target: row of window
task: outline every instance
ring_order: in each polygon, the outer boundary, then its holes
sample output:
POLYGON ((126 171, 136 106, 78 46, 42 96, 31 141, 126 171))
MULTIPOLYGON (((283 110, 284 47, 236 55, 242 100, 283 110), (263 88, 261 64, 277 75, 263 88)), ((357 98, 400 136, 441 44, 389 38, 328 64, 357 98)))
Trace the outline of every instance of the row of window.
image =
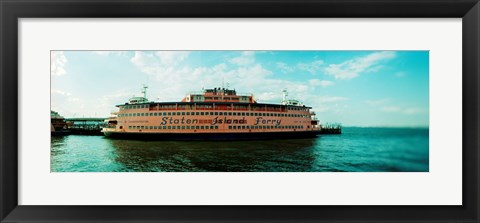
POLYGON ((260 113, 238 112, 151 112, 149 113, 134 113, 120 114, 117 116, 121 117, 142 116, 173 116, 198 115, 205 116, 203 115, 226 116, 259 116, 280 117, 300 117, 307 118, 310 116, 297 114, 269 113, 260 113))
MULTIPOLYGON (((165 126, 128 126, 128 129, 137 129, 146 130, 150 129, 151 130, 162 129, 166 130, 185 129, 194 129, 198 130, 213 129, 219 129, 219 126, 215 125, 205 126, 167 126, 163 125, 165 126)), ((229 126, 229 129, 303 129, 303 126, 272 126, 263 126, 243 125, 236 125, 232 126, 229 126)))
MULTIPOLYGON (((214 105, 175 105, 171 104, 173 105, 153 105, 154 108, 171 109, 186 109, 187 107, 191 109, 195 107, 199 109, 212 109, 214 105)), ((144 104, 142 105, 130 105, 120 106, 120 110, 133 109, 137 109, 148 108, 151 106, 148 104, 144 104)), ((257 105, 252 105, 251 108, 253 110, 263 109, 275 111, 279 111, 282 109, 279 107, 272 107, 257 105)), ((305 107, 288 107, 287 110, 306 111, 309 109, 305 107)), ((231 109, 231 105, 216 105, 217 108, 224 109, 231 109)), ((247 109, 248 107, 244 105, 234 105, 235 110, 236 109, 247 109)))

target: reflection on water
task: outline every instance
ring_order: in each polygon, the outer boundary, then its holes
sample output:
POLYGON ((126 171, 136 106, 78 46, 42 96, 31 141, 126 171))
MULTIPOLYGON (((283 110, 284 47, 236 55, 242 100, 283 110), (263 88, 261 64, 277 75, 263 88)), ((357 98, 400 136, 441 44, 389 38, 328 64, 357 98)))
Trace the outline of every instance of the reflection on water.
POLYGON ((193 172, 326 172, 339 171, 354 172, 429 171, 429 129, 363 128, 344 128, 342 135, 325 135, 312 139, 249 141, 208 142, 156 141, 146 141, 111 139, 101 136, 83 136, 75 135, 56 137, 52 137, 51 152, 51 171, 56 172, 193 172))
POLYGON ((251 171, 258 172, 307 171, 311 169, 311 165, 315 159, 312 152, 312 148, 315 141, 314 139, 302 139, 298 140, 245 141, 233 142, 150 142, 127 140, 107 140, 116 150, 116 161, 124 166, 123 171, 217 171, 228 172, 232 171, 237 172, 251 171))

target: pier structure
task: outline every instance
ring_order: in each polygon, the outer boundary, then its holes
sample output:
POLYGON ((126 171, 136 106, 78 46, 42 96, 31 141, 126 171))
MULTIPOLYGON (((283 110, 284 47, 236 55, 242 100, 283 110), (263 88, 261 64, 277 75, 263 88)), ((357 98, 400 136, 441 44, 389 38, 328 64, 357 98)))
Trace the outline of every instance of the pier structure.
POLYGON ((104 122, 106 118, 65 118, 65 120, 67 124, 67 128, 69 132, 69 134, 78 135, 103 135, 101 131, 105 124, 105 122, 104 122))
POLYGON ((341 134, 341 130, 342 128, 341 124, 337 123, 326 123, 321 125, 321 134, 341 134))

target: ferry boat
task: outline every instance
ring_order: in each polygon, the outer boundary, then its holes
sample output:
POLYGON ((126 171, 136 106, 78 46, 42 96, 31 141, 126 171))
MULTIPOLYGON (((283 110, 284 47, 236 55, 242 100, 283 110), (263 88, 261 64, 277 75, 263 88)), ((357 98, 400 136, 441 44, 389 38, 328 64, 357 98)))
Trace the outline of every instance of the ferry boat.
POLYGON ((179 102, 157 102, 149 101, 146 94, 147 86, 143 86, 143 97, 133 97, 125 104, 116 105, 118 111, 112 113, 112 117, 108 118, 102 132, 108 137, 147 139, 160 140, 246 140, 300 138, 313 138, 320 134, 321 127, 311 107, 307 107, 296 100, 287 100, 288 93, 284 89, 282 102, 278 104, 266 103, 257 103, 252 94, 237 94, 236 90, 221 88, 206 89, 201 92, 190 92, 179 102))
POLYGON ((51 110, 51 136, 61 136, 66 135, 70 132, 67 129, 67 124, 64 117, 60 115, 58 114, 60 113, 51 110))

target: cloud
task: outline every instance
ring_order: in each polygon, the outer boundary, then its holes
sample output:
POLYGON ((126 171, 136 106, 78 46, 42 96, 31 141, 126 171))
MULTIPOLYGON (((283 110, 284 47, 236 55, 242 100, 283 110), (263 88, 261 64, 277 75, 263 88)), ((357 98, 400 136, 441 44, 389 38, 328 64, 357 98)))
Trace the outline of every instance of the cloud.
POLYGON ((158 51, 154 53, 159 59, 161 64, 165 66, 170 66, 177 65, 188 57, 190 53, 189 51, 158 51))
POLYGON ((386 99, 373 100, 369 100, 363 101, 367 104, 373 106, 378 106, 386 104, 391 101, 389 100, 391 99, 386 98, 386 99))
POLYGON ((332 86, 334 83, 331 81, 315 79, 312 79, 308 81, 310 85, 314 87, 318 86, 323 87, 332 86))
POLYGON ((134 55, 130 60, 133 64, 140 68, 142 72, 149 74, 153 74, 166 71, 175 69, 174 67, 178 65, 187 58, 190 53, 189 51, 164 51, 150 52, 136 51, 134 55))
POLYGON ((116 56, 123 56, 127 55, 128 51, 92 51, 90 52, 96 55, 105 56, 115 55, 116 56))
POLYGON ((70 96, 71 94, 71 93, 56 89, 51 89, 51 94, 56 94, 64 96, 70 96))
POLYGON ((399 78, 405 77, 406 75, 406 73, 404 72, 399 72, 395 73, 395 76, 399 78))
POLYGON ((254 59, 255 52, 253 51, 243 51, 241 55, 241 56, 230 59, 229 62, 236 65, 240 66, 244 66, 252 64, 255 62, 255 57, 254 59))
POLYGON ((386 112, 393 113, 397 113, 406 115, 410 115, 423 114, 427 112, 427 110, 425 109, 420 108, 416 107, 404 108, 396 106, 386 106, 381 108, 381 111, 386 112))
POLYGON ((65 66, 67 62, 67 60, 63 52, 64 51, 51 51, 51 76, 58 76, 65 75, 66 73, 65 66))
MULTIPOLYGON (((136 52, 130 61, 142 71, 152 77, 149 90, 148 96, 150 100, 161 101, 179 101, 189 92, 195 91, 197 92, 204 88, 222 87, 223 79, 226 87, 229 82, 229 89, 236 89, 238 94, 253 94, 256 101, 263 103, 280 103, 283 97, 282 90, 288 88, 289 95, 288 98, 299 100, 306 105, 313 107, 314 111, 334 110, 344 107, 343 101, 348 100, 348 98, 336 96, 319 96, 315 89, 316 86, 325 87, 333 85, 333 82, 319 79, 313 79, 308 81, 302 80, 287 80, 277 78, 272 71, 263 66, 262 64, 255 62, 255 54, 242 52, 241 57, 251 57, 248 63, 239 63, 243 66, 231 62, 231 59, 227 59, 211 66, 203 66, 191 67, 186 64, 179 63, 175 66, 164 66, 159 60, 157 56, 150 53, 140 52, 136 52)), ((131 93, 138 94, 140 91, 131 93)))
POLYGON ((323 103, 328 102, 336 102, 348 100, 349 99, 345 97, 335 96, 320 96, 319 99, 319 101, 323 103))
POLYGON ((282 73, 289 73, 294 71, 294 68, 289 66, 285 63, 281 62, 277 62, 276 64, 277 68, 279 68, 282 73))
POLYGON ((381 110, 382 111, 392 113, 397 112, 401 112, 401 108, 400 107, 392 106, 384 106, 386 107, 382 107, 381 110))
POLYGON ((413 107, 414 108, 408 108, 403 111, 404 114, 409 115, 422 114, 426 113, 426 110, 425 109, 413 107))
POLYGON ((324 61, 322 60, 317 60, 310 63, 300 63, 296 66, 299 70, 306 71, 312 74, 314 74, 322 70, 323 69, 324 61))
POLYGON ((376 72, 383 67, 377 64, 379 63, 396 57, 395 52, 391 51, 383 51, 381 52, 375 52, 363 57, 353 58, 355 59, 348 60, 339 64, 332 64, 328 65, 325 69, 325 73, 332 76, 336 78, 336 79, 347 80, 354 78, 358 76, 364 72, 376 72))

